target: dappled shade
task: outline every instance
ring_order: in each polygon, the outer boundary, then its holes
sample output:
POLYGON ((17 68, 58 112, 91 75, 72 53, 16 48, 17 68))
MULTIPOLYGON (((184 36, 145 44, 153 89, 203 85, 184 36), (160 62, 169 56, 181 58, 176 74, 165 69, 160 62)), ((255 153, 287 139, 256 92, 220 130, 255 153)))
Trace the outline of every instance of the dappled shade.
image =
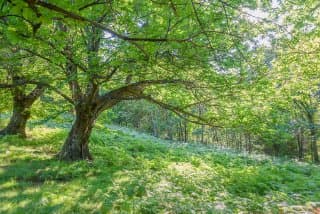
POLYGON ((181 212, 185 213, 217 211, 228 212, 244 211, 255 212, 277 212, 281 209, 302 209, 306 210, 315 209, 316 204, 320 197, 320 171, 318 167, 303 163, 297 163, 288 161, 272 160, 266 156, 254 156, 248 157, 225 150, 198 145, 174 144, 144 136, 132 136, 131 132, 125 133, 116 130, 102 129, 95 131, 91 140, 94 154, 96 158, 94 162, 76 162, 71 164, 59 161, 53 158, 67 133, 62 129, 38 128, 32 132, 33 136, 32 140, 24 140, 13 137, 1 138, 0 184, 1 212, 41 212, 50 213, 54 212, 65 213, 75 212, 80 213, 95 212, 140 212, 144 213, 175 212, 181 212), (46 145, 42 142, 52 142, 46 145))

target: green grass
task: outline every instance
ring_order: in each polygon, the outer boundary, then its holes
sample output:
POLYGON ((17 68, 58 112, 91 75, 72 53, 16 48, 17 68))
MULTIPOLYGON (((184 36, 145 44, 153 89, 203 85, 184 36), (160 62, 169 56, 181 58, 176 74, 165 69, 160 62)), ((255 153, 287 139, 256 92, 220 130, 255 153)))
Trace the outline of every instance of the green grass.
POLYGON ((259 159, 235 154, 222 152, 205 146, 162 142, 117 131, 103 128, 99 128, 92 135, 90 147, 95 158, 93 162, 82 161, 73 163, 65 163, 54 159, 66 136, 66 130, 62 129, 37 128, 29 132, 30 137, 26 141, 13 136, 0 138, 0 213, 177 213, 276 213, 281 212, 281 206, 287 207, 294 205, 313 206, 312 202, 320 202, 320 168, 314 165, 284 161, 271 160, 267 158, 259 159))

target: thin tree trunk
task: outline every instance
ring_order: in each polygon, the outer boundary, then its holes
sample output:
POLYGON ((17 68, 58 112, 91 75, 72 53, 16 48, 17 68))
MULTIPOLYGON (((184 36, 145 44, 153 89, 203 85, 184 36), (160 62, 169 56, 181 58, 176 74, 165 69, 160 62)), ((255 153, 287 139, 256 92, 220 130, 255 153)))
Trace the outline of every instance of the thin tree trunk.
POLYGON ((187 127, 187 123, 185 120, 184 125, 184 142, 187 142, 188 140, 188 132, 187 127))
POLYGON ((152 114, 151 117, 152 128, 153 136, 158 137, 159 137, 158 127, 156 119, 156 116, 152 114))
POLYGON ((304 140, 303 133, 303 129, 301 126, 298 130, 296 135, 297 135, 298 152, 298 156, 299 160, 303 160, 303 150, 304 150, 303 146, 304 140))
POLYGON ((179 141, 181 141, 182 143, 183 139, 183 134, 182 125, 180 121, 179 123, 179 127, 178 130, 179 128, 178 134, 179 132, 179 141))
POLYGON ((228 133, 227 129, 225 129, 225 146, 228 147, 229 147, 228 133))
POLYGON ((253 145, 251 139, 251 135, 249 132, 248 137, 248 143, 249 141, 248 147, 248 151, 250 155, 252 152, 252 147, 253 145))
POLYGON ((313 124, 313 126, 310 129, 311 138, 312 150, 313 161, 316 163, 319 163, 319 157, 317 145, 317 136, 316 129, 313 124))
POLYGON ((204 132, 205 126, 203 125, 201 125, 201 142, 203 145, 204 141, 204 134, 205 130, 204 132))
POLYGON ((314 111, 309 110, 307 113, 308 123, 309 121, 309 126, 311 141, 311 150, 312 158, 313 162, 318 163, 319 163, 319 159, 317 143, 317 129, 316 125, 314 121, 315 121, 315 113, 316 111, 312 110, 314 111))
POLYGON ((168 140, 173 140, 173 133, 172 129, 167 129, 167 136, 168 140))
POLYGON ((239 139, 239 150, 242 151, 242 135, 240 131, 239 136, 240 134, 239 139))

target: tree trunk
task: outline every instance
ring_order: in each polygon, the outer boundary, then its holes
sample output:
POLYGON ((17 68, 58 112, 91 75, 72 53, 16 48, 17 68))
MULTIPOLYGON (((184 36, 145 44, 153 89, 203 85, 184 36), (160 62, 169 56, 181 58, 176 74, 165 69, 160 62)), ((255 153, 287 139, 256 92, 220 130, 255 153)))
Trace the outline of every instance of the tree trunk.
POLYGON ((24 103, 19 101, 15 101, 14 103, 12 116, 11 116, 9 124, 2 130, 0 131, 0 135, 18 135, 24 138, 26 137, 26 125, 27 121, 30 117, 30 111, 28 107, 26 107, 24 103))
POLYGON ((68 136, 63 146, 61 151, 58 155, 59 159, 68 161, 85 160, 92 160, 92 157, 89 151, 89 146, 88 148, 90 134, 91 134, 97 115, 96 111, 93 111, 88 108, 82 109, 76 109, 76 117, 68 136))
POLYGON ((317 148, 317 134, 316 129, 313 124, 312 127, 310 129, 311 138, 312 152, 313 161, 316 163, 319 163, 318 146, 317 148))
POLYGON ((299 160, 303 160, 303 155, 304 157, 303 153, 304 147, 303 149, 304 139, 304 132, 302 127, 300 127, 297 131, 296 137, 297 136, 298 152, 298 156, 299 160))
POLYGON ((252 146, 251 135, 249 132, 248 137, 248 150, 247 150, 249 153, 250 155, 252 152, 252 146))
POLYGON ((178 130, 179 136, 179 141, 182 142, 184 138, 183 135, 183 131, 182 124, 183 123, 179 122, 179 132, 178 130))
MULTIPOLYGON (((30 108, 33 104, 44 92, 46 88, 46 87, 42 85, 38 85, 28 94, 26 94, 25 87, 16 87, 11 89, 11 91, 13 99, 13 110, 11 118, 9 123, 6 128, 0 131, 0 135, 18 135, 22 137, 26 137, 26 126, 27 122, 30 117, 31 113, 30 112, 30 108)), ((18 81, 22 79, 22 77, 13 75, 15 76, 12 76, 13 82, 14 84, 18 81)))
POLYGON ((188 142, 188 132, 187 127, 187 123, 185 120, 184 125, 184 142, 188 142))
POLYGON ((156 118, 153 114, 151 120, 152 126, 152 130, 153 136, 158 137, 159 137, 158 127, 157 123, 156 118))
POLYGON ((203 145, 204 141, 204 134, 205 130, 204 132, 205 126, 203 125, 201 125, 201 142, 203 145))

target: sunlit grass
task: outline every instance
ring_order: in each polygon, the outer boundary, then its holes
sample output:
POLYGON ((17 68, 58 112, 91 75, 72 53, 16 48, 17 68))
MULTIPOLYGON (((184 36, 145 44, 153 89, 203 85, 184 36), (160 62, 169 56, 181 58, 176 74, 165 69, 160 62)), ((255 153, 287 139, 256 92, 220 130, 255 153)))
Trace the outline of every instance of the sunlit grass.
POLYGON ((63 129, 55 129, 42 127, 31 130, 26 141, 13 136, 1 138, 0 143, 0 213, 205 213, 270 212, 274 213, 292 206, 303 205, 303 209, 312 209, 317 205, 309 202, 320 202, 320 168, 314 165, 274 161, 268 158, 258 159, 246 157, 219 151, 204 146, 172 144, 159 141, 154 141, 150 138, 127 134, 121 131, 106 129, 101 127, 92 135, 90 147, 95 158, 93 162, 82 161, 73 163, 65 163, 54 159, 54 155, 59 151, 67 132, 63 129))

